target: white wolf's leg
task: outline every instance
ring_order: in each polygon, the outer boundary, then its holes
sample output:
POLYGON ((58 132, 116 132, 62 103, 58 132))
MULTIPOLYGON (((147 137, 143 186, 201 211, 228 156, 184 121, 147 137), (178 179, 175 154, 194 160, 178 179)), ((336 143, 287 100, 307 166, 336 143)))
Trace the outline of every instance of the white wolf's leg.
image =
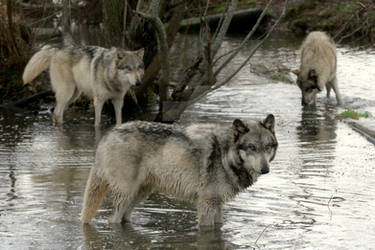
POLYGON ((103 100, 99 98, 94 97, 94 101, 95 117, 95 128, 99 128, 100 126, 101 118, 101 114, 104 103, 104 100, 103 100))
POLYGON ((331 86, 331 83, 328 83, 326 86, 327 95, 326 93, 327 99, 330 97, 331 86))
POLYGON ((76 88, 72 73, 69 67, 71 67, 57 64, 60 63, 53 60, 51 64, 50 71, 51 83, 54 90, 55 91, 56 105, 53 118, 55 124, 62 124, 63 120, 63 114, 65 109, 69 102, 72 98, 76 88))
POLYGON ((338 105, 342 105, 343 104, 340 92, 339 93, 337 78, 335 77, 331 84, 336 96, 336 98, 338 105))
POLYGON ((76 88, 73 95, 69 101, 68 105, 69 105, 75 102, 80 96, 81 95, 81 91, 80 91, 76 88))
POLYGON ((116 125, 120 125, 122 122, 122 114, 123 100, 123 96, 120 97, 114 98, 113 97, 112 101, 115 111, 116 121, 116 125))

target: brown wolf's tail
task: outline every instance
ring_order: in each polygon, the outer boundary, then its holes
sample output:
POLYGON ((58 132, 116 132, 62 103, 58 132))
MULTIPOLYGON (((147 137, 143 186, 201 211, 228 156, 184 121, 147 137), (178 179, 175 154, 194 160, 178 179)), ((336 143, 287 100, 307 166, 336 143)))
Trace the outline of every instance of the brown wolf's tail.
POLYGON ((97 174, 94 168, 92 168, 86 185, 81 216, 81 221, 84 223, 89 223, 95 215, 98 208, 103 200, 108 189, 108 183, 99 176, 97 174))
POLYGON ((33 55, 27 64, 24 71, 23 76, 23 80, 24 84, 31 82, 34 79, 43 71, 45 70, 49 67, 52 56, 56 53, 57 49, 49 46, 44 46, 41 50, 33 55))

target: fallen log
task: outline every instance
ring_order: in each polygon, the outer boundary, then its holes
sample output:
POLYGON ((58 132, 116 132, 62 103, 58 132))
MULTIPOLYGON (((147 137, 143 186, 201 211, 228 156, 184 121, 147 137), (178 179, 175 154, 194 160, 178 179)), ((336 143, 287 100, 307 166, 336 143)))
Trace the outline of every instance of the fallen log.
MULTIPOLYGON (((250 31, 255 24, 258 18, 262 12, 262 9, 248 9, 246 10, 241 10, 235 12, 228 30, 228 32, 236 33, 241 32, 246 32, 250 31)), ((191 18, 185 19, 181 22, 180 30, 198 31, 200 29, 201 21, 201 17, 195 17, 191 18)), ((207 21, 211 29, 211 30, 215 30, 219 23, 222 14, 216 14, 212 15, 208 15, 202 18, 203 21, 207 21)), ((265 19, 264 17, 260 26, 262 30, 263 29, 265 24, 269 21, 271 16, 270 14, 266 14, 265 19)))

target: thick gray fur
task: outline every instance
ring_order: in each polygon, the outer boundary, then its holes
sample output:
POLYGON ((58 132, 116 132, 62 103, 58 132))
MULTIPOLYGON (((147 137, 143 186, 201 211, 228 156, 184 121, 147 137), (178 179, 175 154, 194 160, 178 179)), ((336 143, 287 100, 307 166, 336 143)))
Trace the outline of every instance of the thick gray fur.
POLYGON ((98 145, 94 165, 91 169, 85 192, 81 219, 83 223, 89 223, 95 215, 107 191, 113 194, 115 213, 109 222, 118 223, 130 220, 131 211, 137 204, 154 192, 158 192, 172 196, 178 199, 194 203, 197 207, 199 226, 211 226, 222 224, 221 210, 223 205, 234 198, 237 194, 252 185, 257 179, 259 175, 268 173, 270 169, 270 162, 274 159, 278 145, 274 130, 275 120, 273 115, 269 115, 262 121, 251 121, 244 122, 238 119, 234 120, 232 126, 212 124, 195 124, 183 127, 163 124, 138 121, 126 123, 113 129, 110 133, 103 137, 98 145))

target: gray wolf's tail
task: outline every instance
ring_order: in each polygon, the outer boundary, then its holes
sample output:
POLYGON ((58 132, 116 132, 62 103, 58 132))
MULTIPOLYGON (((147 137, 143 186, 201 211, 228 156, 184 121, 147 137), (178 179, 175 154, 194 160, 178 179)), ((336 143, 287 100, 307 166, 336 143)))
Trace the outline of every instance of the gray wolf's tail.
POLYGON ((23 80, 24 84, 31 82, 34 79, 43 71, 47 69, 49 67, 52 56, 55 54, 58 49, 47 46, 49 45, 43 47, 40 51, 34 54, 29 61, 26 66, 23 75, 23 80))
POLYGON ((92 168, 87 182, 84 196, 83 205, 81 213, 81 219, 82 223, 88 223, 92 220, 96 213, 96 212, 104 198, 106 193, 108 190, 108 183, 99 176, 97 174, 94 168, 92 168))

